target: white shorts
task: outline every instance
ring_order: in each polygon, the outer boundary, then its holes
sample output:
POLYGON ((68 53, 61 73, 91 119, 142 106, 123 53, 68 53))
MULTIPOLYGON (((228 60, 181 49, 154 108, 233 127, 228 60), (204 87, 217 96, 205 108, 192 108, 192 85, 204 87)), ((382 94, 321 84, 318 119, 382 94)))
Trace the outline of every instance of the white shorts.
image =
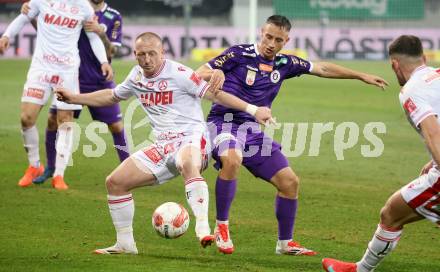
POLYGON ((202 157, 202 171, 207 168, 210 157, 209 149, 210 151, 210 142, 208 138, 208 133, 200 134, 182 135, 170 141, 159 140, 149 146, 134 153, 132 157, 142 164, 141 166, 148 168, 156 178, 156 184, 162 184, 179 175, 178 167, 179 163, 177 158, 180 150, 184 147, 190 145, 201 149, 202 157))
POLYGON ((434 167, 429 170, 427 174, 422 175, 405 186, 400 191, 403 198, 408 204, 412 208, 418 212, 418 213, 434 223, 440 223, 440 171, 434 167))
MULTIPOLYGON (((41 105, 45 105, 53 92, 53 88, 57 86, 63 87, 76 93, 79 93, 79 86, 78 71, 62 71, 58 72, 40 68, 31 67, 28 73, 26 82, 24 86, 22 97, 21 101, 41 105)), ((69 104, 57 100, 54 95, 52 103, 57 109, 64 110, 77 110, 82 108, 82 105, 69 104)))

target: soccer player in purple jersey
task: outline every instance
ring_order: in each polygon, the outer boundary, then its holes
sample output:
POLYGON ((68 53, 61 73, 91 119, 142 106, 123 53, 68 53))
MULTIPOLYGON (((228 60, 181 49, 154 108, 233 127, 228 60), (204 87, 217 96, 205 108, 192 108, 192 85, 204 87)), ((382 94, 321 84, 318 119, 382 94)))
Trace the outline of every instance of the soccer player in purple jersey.
MULTIPOLYGON (((208 116, 208 121, 213 129, 211 138, 213 142, 213 157, 216 161, 215 168, 220 169, 216 184, 216 198, 217 220, 215 233, 216 237, 216 243, 220 251, 226 254, 230 254, 235 250, 229 234, 229 210, 235 196, 237 179, 241 163, 254 175, 272 184, 277 190, 275 202, 275 212, 278 223, 278 241, 276 245, 276 254, 301 255, 316 255, 314 251, 303 247, 298 243, 292 241, 297 205, 299 179, 290 166, 287 159, 281 152, 281 147, 277 142, 273 141, 262 132, 252 116, 245 113, 238 112, 214 103, 208 116), (258 146, 258 151, 252 155, 248 155, 249 151, 258 146)), ((327 62, 312 63, 293 55, 278 54, 289 40, 290 22, 286 17, 277 15, 270 16, 262 28, 260 41, 256 44, 245 44, 233 46, 201 67, 196 71, 206 80, 210 80, 211 85, 219 85, 224 90, 252 104, 270 107, 284 80, 306 74, 329 78, 357 79, 382 88, 388 83, 380 77, 355 71, 327 62)))
MULTIPOLYGON (((115 82, 107 80, 100 70, 100 66, 99 62, 93 54, 88 40, 85 31, 94 32, 99 35, 105 46, 109 62, 121 44, 122 28, 122 17, 118 11, 110 7, 102 0, 89 0, 90 3, 95 10, 96 20, 86 22, 80 36, 78 43, 81 64, 79 68, 80 93, 88 93, 98 89, 115 88, 115 82)), ((93 120, 100 121, 107 124, 112 134, 116 150, 121 162, 129 156, 123 125, 121 118, 122 116, 119 103, 110 106, 98 107, 88 107, 93 120)), ((33 183, 40 184, 51 177, 54 173, 56 152, 55 143, 57 135, 56 108, 51 107, 48 119, 48 123, 46 131, 46 139, 45 143, 46 147, 47 165, 42 175, 33 180, 33 183)), ((28 3, 24 3, 22 10, 23 13, 28 13, 28 3)), ((75 111, 75 118, 78 118, 81 111, 75 111)))

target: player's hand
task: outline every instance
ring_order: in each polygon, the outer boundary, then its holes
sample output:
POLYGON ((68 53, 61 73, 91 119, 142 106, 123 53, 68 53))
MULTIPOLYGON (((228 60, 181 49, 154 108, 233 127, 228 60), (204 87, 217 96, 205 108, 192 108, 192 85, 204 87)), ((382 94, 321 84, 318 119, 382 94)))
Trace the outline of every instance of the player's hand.
POLYGON ((21 7, 21 13, 25 15, 27 15, 29 13, 30 9, 30 7, 29 2, 25 2, 21 7))
POLYGON ((390 85, 388 84, 389 83, 380 77, 374 75, 368 74, 362 74, 361 79, 363 81, 368 84, 374 85, 381 88, 383 90, 385 90, 385 87, 390 85))
POLYGON ((0 38, 0 54, 4 54, 4 53, 9 47, 9 38, 5 36, 4 36, 0 38))
POLYGON ((57 99, 58 100, 67 103, 71 104, 73 103, 72 99, 75 94, 74 94, 70 91, 62 87, 58 87, 54 88, 54 94, 56 95, 57 99))
POLYGON ((258 123, 263 124, 275 124, 275 120, 273 118, 271 113, 271 109, 267 107, 258 107, 256 114, 255 112, 255 117, 258 123))
POLYGON ((106 80, 111 81, 109 80, 113 80, 113 72, 112 68, 109 63, 106 62, 101 65, 102 74, 105 76, 106 76, 106 80))
POLYGON ((95 16, 92 20, 88 20, 84 22, 83 27, 85 31, 89 32, 93 32, 99 35, 103 34, 104 33, 104 29, 103 28, 98 22, 97 16, 96 18, 95 16))
POLYGON ((429 171, 433 166, 433 160, 430 161, 422 167, 422 168, 419 175, 420 176, 428 173, 429 171))
POLYGON ((210 90, 214 91, 214 92, 222 88, 225 80, 225 76, 222 70, 216 69, 214 69, 209 82, 210 88, 210 90))

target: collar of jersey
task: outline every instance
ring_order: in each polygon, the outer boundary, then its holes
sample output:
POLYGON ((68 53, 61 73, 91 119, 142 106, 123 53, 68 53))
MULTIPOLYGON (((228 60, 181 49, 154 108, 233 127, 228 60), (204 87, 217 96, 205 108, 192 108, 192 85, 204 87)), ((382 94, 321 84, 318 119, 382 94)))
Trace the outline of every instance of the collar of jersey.
POLYGON ((160 75, 160 74, 163 70, 165 66, 166 62, 166 60, 165 58, 160 68, 156 73, 151 76, 148 77, 144 75, 145 78, 150 79, 154 78, 160 75))

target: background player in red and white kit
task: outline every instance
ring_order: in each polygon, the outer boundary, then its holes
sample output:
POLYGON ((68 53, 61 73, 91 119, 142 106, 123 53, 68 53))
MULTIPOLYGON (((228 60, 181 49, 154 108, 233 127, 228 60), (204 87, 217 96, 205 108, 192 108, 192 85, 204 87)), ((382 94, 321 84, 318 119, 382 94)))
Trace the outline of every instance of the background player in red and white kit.
MULTIPOLYGON (((54 86, 64 86, 74 92, 78 92, 78 74, 79 60, 77 44, 84 21, 93 19, 94 11, 87 0, 55 0, 51 1, 33 0, 29 2, 30 10, 28 15, 20 14, 8 27, 0 40, 0 54, 9 47, 9 39, 17 34, 31 19, 36 18, 38 27, 36 47, 24 87, 21 108, 21 122, 25 148, 27 152, 30 165, 19 182, 19 186, 25 187, 32 184, 32 180, 43 173, 44 167, 40 164, 38 132, 35 123, 41 109, 49 98, 54 86)), ((73 105, 58 101, 54 101, 58 109, 57 120, 59 127, 56 144, 57 150, 54 178, 51 184, 57 189, 68 189, 64 181, 64 172, 71 154, 73 142, 73 131, 68 122, 73 121, 73 110, 80 109, 81 105, 73 105)), ((103 74, 110 80, 114 74, 108 63, 103 43, 95 33, 87 33, 94 53, 99 60, 103 74)))
MULTIPOLYGON (((108 63, 121 45, 122 29, 122 17, 118 11, 110 7, 102 0, 89 0, 95 12, 95 20, 86 21, 85 23, 78 42, 79 54, 81 62, 79 69, 79 81, 80 93, 87 93, 96 90, 116 87, 115 83, 111 80, 107 80, 102 74, 99 61, 93 53, 85 31, 94 32, 101 38, 107 52, 108 63)), ((113 105, 104 107, 88 107, 92 119, 106 123, 113 137, 114 144, 120 161, 125 160, 129 155, 122 119, 122 114, 118 103, 113 105)), ((47 164, 43 174, 33 180, 34 185, 43 183, 52 176, 55 170, 55 163, 56 151, 55 144, 57 132, 56 110, 56 105, 52 105, 49 112, 45 143, 47 164)), ((22 13, 26 15, 29 11, 29 3, 27 2, 22 5, 22 13)), ((74 117, 78 118, 82 110, 75 110, 74 117)), ((33 20, 32 24, 35 25, 33 20)))
POLYGON ((440 113, 440 69, 426 66, 426 61, 420 39, 415 36, 408 36, 404 35, 393 41, 389 48, 389 54, 393 70, 399 83, 403 87, 399 95, 399 99, 410 123, 423 138, 432 160, 425 165, 419 177, 393 194, 387 201, 380 214, 380 222, 374 235, 362 259, 356 263, 347 263, 332 259, 323 259, 323 268, 329 272, 369 272, 374 270, 383 258, 395 248, 401 236, 404 225, 421 220, 425 218, 437 224, 440 223, 440 124, 438 117, 440 113))
POLYGON ((271 119, 270 109, 249 104, 234 96, 212 88, 191 69, 176 62, 165 59, 161 38, 154 33, 148 32, 136 37, 134 53, 139 65, 135 66, 125 80, 114 89, 107 89, 85 94, 75 94, 62 88, 57 90, 57 97, 65 102, 93 106, 101 106, 113 104, 132 96, 136 96, 150 120, 156 142, 144 149, 138 151, 119 165, 106 179, 108 194, 108 203, 111 215, 117 234, 117 242, 113 247, 95 250, 96 253, 105 254, 126 253, 137 254, 137 249, 134 241, 132 225, 134 212, 134 204, 131 190, 138 187, 161 184, 180 174, 184 177, 187 200, 196 218, 195 234, 203 247, 211 244, 214 238, 211 234, 208 221, 208 207, 209 197, 207 185, 200 172, 207 166, 210 149, 207 126, 204 120, 201 104, 201 98, 205 98, 234 109, 250 112, 261 124, 271 119))

